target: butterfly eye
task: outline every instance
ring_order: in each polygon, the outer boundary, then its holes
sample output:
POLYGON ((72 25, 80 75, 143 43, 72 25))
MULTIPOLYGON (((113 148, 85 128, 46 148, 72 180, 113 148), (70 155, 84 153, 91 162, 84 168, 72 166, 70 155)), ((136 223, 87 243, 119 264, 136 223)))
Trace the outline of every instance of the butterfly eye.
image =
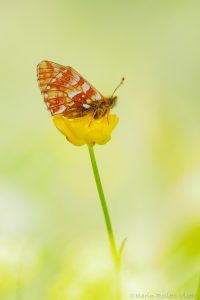
POLYGON ((108 99, 109 101, 109 103, 111 106, 116 102, 117 96, 113 96, 115 97, 112 97, 108 99))
POLYGON ((113 98, 109 98, 108 101, 109 101, 109 105, 112 105, 113 103, 113 98))

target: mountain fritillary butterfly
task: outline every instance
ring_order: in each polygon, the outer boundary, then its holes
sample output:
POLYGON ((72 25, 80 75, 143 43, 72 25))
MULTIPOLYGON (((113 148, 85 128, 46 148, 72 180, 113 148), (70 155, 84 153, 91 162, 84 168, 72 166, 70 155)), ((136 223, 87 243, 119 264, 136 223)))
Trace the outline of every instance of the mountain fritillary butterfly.
POLYGON ((106 98, 101 94, 87 81, 76 71, 71 67, 67 66, 67 67, 61 65, 53 62, 44 60, 37 67, 38 83, 48 109, 51 113, 53 115, 61 114, 69 118, 81 117, 87 114, 91 113, 94 119, 98 119, 109 113, 110 109, 115 105, 117 97, 113 95, 117 89, 123 82, 124 77, 113 93, 111 97, 106 98))

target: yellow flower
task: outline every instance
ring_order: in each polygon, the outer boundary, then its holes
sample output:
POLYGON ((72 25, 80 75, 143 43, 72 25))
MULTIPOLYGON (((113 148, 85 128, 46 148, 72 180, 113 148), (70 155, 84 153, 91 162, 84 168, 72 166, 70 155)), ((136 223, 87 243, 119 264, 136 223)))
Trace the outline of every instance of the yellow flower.
POLYGON ((112 131, 116 126, 118 122, 118 116, 110 114, 112 115, 105 116, 99 119, 91 119, 91 115, 87 115, 79 118, 70 119, 65 117, 62 115, 58 115, 53 117, 53 121, 58 130, 64 134, 68 141, 77 146, 80 146, 86 144, 90 146, 97 144, 101 144, 101 145, 106 143, 110 140, 112 131))

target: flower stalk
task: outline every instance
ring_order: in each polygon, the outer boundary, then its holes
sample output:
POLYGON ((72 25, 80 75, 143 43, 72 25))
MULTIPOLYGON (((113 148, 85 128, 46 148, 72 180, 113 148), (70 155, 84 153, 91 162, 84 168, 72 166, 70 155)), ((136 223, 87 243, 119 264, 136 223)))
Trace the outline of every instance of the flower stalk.
POLYGON ((95 180, 103 212, 106 225, 107 232, 113 261, 115 267, 116 273, 116 300, 120 300, 121 298, 121 289, 120 268, 120 263, 121 251, 118 252, 116 244, 110 216, 106 200, 101 181, 97 165, 93 147, 88 145, 88 148, 91 162, 93 170, 95 180))

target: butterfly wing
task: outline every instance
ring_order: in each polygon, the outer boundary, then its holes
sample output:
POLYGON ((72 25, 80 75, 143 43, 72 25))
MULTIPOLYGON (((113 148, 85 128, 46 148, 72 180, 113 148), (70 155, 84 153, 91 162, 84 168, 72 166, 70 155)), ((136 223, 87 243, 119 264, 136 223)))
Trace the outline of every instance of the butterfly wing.
POLYGON ((48 61, 42 61, 38 66, 38 80, 39 86, 44 97, 45 102, 52 115, 62 114, 70 118, 80 117, 86 114, 98 106, 99 102, 104 97, 88 82, 76 71, 70 67, 65 67, 61 65, 48 61))

